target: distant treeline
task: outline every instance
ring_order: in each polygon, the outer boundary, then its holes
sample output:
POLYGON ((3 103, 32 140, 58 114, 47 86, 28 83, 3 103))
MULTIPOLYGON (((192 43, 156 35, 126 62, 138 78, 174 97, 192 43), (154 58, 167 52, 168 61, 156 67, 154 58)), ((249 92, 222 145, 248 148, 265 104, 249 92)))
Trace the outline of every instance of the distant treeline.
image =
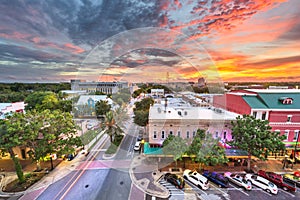
POLYGON ((25 99, 30 93, 38 91, 51 91, 57 93, 62 90, 70 90, 71 88, 71 84, 69 83, 0 83, 0 103, 25 101, 25 99))

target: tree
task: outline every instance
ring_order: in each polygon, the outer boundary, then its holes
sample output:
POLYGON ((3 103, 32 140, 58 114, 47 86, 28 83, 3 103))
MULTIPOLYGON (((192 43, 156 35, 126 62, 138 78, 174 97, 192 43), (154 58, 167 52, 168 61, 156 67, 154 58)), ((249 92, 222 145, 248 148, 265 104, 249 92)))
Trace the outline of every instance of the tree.
POLYGON ((95 108, 96 116, 102 116, 107 114, 105 113, 107 113, 111 110, 111 106, 109 105, 107 101, 99 100, 101 101, 97 101, 95 105, 95 108))
POLYGON ((164 140, 163 145, 163 149, 162 149, 164 154, 168 155, 172 155, 177 167, 177 160, 181 160, 182 159, 182 155, 186 152, 188 148, 187 145, 187 141, 180 137, 178 136, 170 135, 164 140))
POLYGON ((150 98, 145 98, 140 101, 136 102, 135 103, 134 113, 136 110, 149 110, 150 106, 153 105, 154 101, 153 99, 149 97, 150 98))
POLYGON ((121 106, 117 107, 114 111, 113 109, 113 114, 116 124, 120 125, 119 126, 119 127, 124 128, 124 122, 128 121, 130 118, 128 114, 127 109, 125 106, 121 106))
POLYGON ((82 146, 82 143, 80 137, 76 136, 76 126, 70 113, 64 112, 57 110, 51 111, 47 109, 39 112, 36 112, 35 110, 27 112, 25 115, 25 119, 27 122, 24 127, 25 132, 22 138, 25 142, 27 146, 32 150, 28 151, 30 158, 37 162, 38 171, 40 167, 39 163, 48 155, 55 153, 60 156, 65 154, 69 154, 74 152, 76 147, 82 146))
POLYGON ((110 141, 113 142, 114 138, 116 135, 120 135, 123 131, 118 124, 116 124, 113 114, 113 113, 114 112, 110 111, 106 113, 105 118, 105 123, 104 121, 105 126, 104 133, 108 134, 110 137, 110 141))
POLYGON ((123 106, 122 105, 129 102, 130 100, 130 96, 131 98, 130 92, 128 88, 122 88, 124 89, 120 89, 118 92, 118 93, 112 95, 112 99, 114 103, 115 101, 119 106, 123 106))
POLYGON ((220 163, 224 163, 228 162, 228 159, 226 158, 225 151, 223 147, 219 146, 219 141, 218 139, 214 139, 211 134, 207 133, 206 135, 205 130, 201 129, 198 129, 195 137, 194 137, 192 142, 187 152, 191 157, 194 157, 195 161, 199 162, 199 167, 201 170, 203 165, 215 165, 220 163))
POLYGON ((134 114, 134 123, 135 123, 140 126, 146 127, 146 126, 148 123, 149 115, 149 111, 150 105, 153 105, 154 101, 152 98, 145 98, 138 102, 135 102, 134 114))
POLYGON ((273 129, 269 126, 269 122, 266 120, 255 119, 255 117, 248 115, 243 115, 243 117, 237 116, 235 123, 233 120, 231 123, 232 127, 232 135, 234 139, 229 143, 231 146, 247 151, 248 155, 247 170, 250 171, 251 156, 255 156, 262 160, 266 160, 269 152, 281 150, 285 148, 283 141, 286 137, 284 135, 280 136, 279 133, 270 131, 273 129))
POLYGON ((25 98, 25 103, 27 104, 25 108, 27 109, 25 110, 29 110, 36 109, 36 107, 40 107, 41 106, 43 101, 46 98, 44 97, 53 93, 51 92, 34 92, 32 93, 25 98))
POLYGON ((23 128, 25 123, 22 113, 14 113, 14 114, 7 116, 6 120, 0 120, 0 146, 2 155, 6 154, 4 153, 9 153, 11 158, 12 158, 15 168, 19 182, 21 183, 25 181, 24 175, 22 169, 22 167, 18 158, 14 152, 13 149, 14 147, 24 145, 24 143, 22 140, 22 136, 24 132, 23 128))
POLYGON ((147 123, 148 125, 149 115, 149 111, 141 110, 137 110, 133 113, 135 114, 134 119, 134 123, 140 126, 145 127, 146 127, 147 123))

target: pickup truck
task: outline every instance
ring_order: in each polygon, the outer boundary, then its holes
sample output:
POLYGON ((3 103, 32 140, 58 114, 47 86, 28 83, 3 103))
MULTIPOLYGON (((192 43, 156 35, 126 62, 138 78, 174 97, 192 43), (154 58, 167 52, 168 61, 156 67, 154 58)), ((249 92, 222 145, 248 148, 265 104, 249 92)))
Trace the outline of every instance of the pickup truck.
POLYGON ((279 187, 281 187, 283 190, 288 191, 296 192, 296 185, 293 183, 284 179, 282 175, 271 172, 267 172, 262 170, 259 170, 257 174, 260 176, 261 176, 272 182, 279 187))
POLYGON ((204 170, 202 175, 204 176, 210 181, 214 183, 220 187, 224 187, 224 188, 228 187, 229 182, 227 177, 226 179, 223 175, 216 172, 211 172, 207 170, 204 170))

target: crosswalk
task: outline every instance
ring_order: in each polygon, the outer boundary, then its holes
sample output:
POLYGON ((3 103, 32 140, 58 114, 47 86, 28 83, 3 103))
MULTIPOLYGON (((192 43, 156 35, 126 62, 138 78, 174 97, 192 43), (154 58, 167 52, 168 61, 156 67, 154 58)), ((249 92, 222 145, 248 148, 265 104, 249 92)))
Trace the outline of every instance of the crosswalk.
POLYGON ((170 194, 169 200, 170 198, 171 200, 184 199, 182 198, 185 194, 184 190, 185 189, 181 190, 177 188, 172 184, 168 182, 163 179, 160 179, 159 182, 160 184, 169 190, 170 194))

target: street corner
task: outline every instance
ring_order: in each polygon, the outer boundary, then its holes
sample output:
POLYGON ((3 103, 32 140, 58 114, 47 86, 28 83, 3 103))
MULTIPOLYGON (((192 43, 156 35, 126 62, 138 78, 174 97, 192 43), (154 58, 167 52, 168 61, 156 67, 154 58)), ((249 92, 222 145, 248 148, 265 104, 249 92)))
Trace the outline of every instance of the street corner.
POLYGON ((143 156, 137 156, 132 160, 131 165, 129 170, 132 181, 136 186, 144 192, 148 194, 153 196, 157 196, 163 198, 168 198, 170 195, 169 191, 158 182, 158 180, 162 177, 163 173, 159 171, 156 163, 149 164, 143 156))

